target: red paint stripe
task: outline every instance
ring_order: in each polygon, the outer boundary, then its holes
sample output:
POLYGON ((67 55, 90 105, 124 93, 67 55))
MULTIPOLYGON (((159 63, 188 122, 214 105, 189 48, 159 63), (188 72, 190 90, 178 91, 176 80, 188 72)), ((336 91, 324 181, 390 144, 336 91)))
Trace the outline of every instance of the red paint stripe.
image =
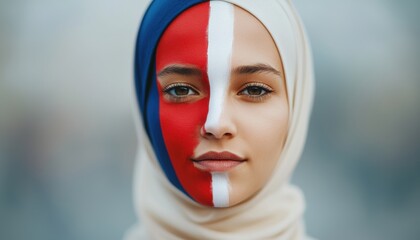
MULTIPOLYGON (((204 124, 208 110, 208 97, 193 103, 168 103, 163 100, 162 87, 158 83, 160 111, 160 118, 163 137, 172 163, 177 176, 181 184, 190 196, 198 202, 208 206, 212 206, 211 178, 211 174, 201 171, 194 167, 190 159, 199 140, 200 133, 200 129, 204 124)), ((204 84, 209 92, 209 84, 207 76, 207 50, 208 46, 207 37, 207 33, 210 10, 209 1, 195 6, 185 11, 172 22, 165 32, 160 41, 157 49, 156 62, 157 72, 161 71, 167 65, 176 63, 194 65, 200 68, 203 73, 204 84)))

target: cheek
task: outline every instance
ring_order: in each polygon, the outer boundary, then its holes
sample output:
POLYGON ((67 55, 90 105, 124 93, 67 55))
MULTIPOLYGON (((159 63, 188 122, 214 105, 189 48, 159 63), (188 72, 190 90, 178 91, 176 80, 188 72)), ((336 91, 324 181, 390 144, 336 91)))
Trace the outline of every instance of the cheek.
POLYGON ((236 184, 236 190, 244 195, 243 197, 250 196, 263 187, 271 176, 274 169, 282 152, 285 140, 287 136, 288 128, 288 109, 287 102, 283 101, 278 101, 271 105, 266 105, 244 106, 244 108, 238 109, 238 114, 241 114, 240 123, 238 121, 238 132, 241 131, 241 138, 244 143, 244 148, 248 149, 248 153, 250 157, 249 168, 243 169, 242 173, 232 177, 232 182, 236 184), (249 114, 251 112, 254 114, 249 114))
POLYGON ((199 132, 205 121, 207 113, 208 104, 208 100, 204 99, 191 104, 178 104, 168 103, 164 101, 163 96, 160 96, 160 119, 163 137, 172 165, 181 184, 193 199, 202 204, 212 206, 211 183, 211 176, 208 172, 203 172, 194 167, 193 163, 190 159, 199 140, 199 132))
POLYGON ((267 162, 259 165, 263 171, 264 167, 269 168, 274 168, 281 154, 288 130, 288 115, 278 111, 263 120, 260 121, 265 123, 260 125, 257 132, 254 133, 255 137, 255 146, 260 147, 254 151, 258 152, 259 148, 259 154, 264 157, 262 158, 267 162))
POLYGON ((251 105, 245 105, 241 108, 237 107, 235 113, 241 119, 238 123, 239 129, 250 148, 254 146, 260 146, 256 149, 253 150, 256 152, 262 152, 267 153, 266 150, 271 150, 267 152, 269 153, 282 148, 282 146, 288 131, 288 107, 287 102, 282 98, 276 98, 268 103, 251 105))
MULTIPOLYGON (((165 138, 174 146, 190 146, 189 148, 193 147, 197 144, 198 140, 199 133, 200 127, 204 123, 207 111, 207 101, 201 100, 193 104, 182 104, 166 103, 162 96, 160 96, 160 117, 163 130, 165 134, 165 138)), ((180 151, 183 149, 179 149, 180 151)))

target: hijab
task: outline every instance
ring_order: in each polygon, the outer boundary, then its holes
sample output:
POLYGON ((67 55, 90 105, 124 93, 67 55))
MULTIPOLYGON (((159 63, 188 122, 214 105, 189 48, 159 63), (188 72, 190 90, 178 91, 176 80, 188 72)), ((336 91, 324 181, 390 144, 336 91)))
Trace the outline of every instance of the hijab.
POLYGON ((165 146, 162 139, 151 137, 153 131, 159 131, 159 123, 153 124, 149 121, 151 114, 155 114, 157 101, 148 101, 156 94, 155 51, 161 35, 169 24, 183 11, 203 1, 199 0, 153 0, 146 11, 141 24, 136 45, 135 60, 135 92, 137 99, 137 104, 134 109, 139 139, 139 145, 134 174, 134 200, 136 213, 141 221, 126 234, 126 240, 145 239, 290 239, 306 239, 303 221, 304 203, 303 195, 299 189, 288 182, 304 147, 314 94, 312 58, 310 49, 303 26, 290 0, 266 0, 262 1, 240 0, 223 0, 242 8, 256 17, 266 28, 273 38, 282 60, 286 82, 290 114, 288 134, 282 153, 272 176, 265 186, 251 198, 237 205, 227 208, 214 208, 203 206, 189 198, 177 185, 179 184, 171 171, 162 167, 162 159, 165 159, 165 146))

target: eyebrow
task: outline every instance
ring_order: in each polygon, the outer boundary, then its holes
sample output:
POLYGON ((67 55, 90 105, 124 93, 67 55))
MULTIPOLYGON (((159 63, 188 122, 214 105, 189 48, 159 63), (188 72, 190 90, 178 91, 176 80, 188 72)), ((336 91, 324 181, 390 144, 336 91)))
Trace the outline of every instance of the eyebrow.
POLYGON ((281 76, 281 72, 277 70, 269 65, 260 63, 260 64, 251 65, 247 65, 236 67, 233 71, 234 73, 239 74, 244 74, 263 73, 272 73, 276 75, 281 76))
POLYGON ((191 76, 201 76, 201 70, 197 68, 192 66, 176 65, 169 65, 164 68, 158 73, 158 77, 162 77, 167 75, 174 74, 184 75, 191 76))
MULTIPOLYGON (((192 66, 176 65, 169 65, 164 68, 158 73, 158 77, 161 77, 172 74, 176 74, 190 76, 201 76, 201 70, 196 67, 192 66)), ((245 65, 237 67, 233 70, 234 73, 239 74, 244 74, 265 73, 271 73, 276 75, 281 76, 281 72, 277 70, 269 65, 260 63, 260 64, 249 65, 245 65)))

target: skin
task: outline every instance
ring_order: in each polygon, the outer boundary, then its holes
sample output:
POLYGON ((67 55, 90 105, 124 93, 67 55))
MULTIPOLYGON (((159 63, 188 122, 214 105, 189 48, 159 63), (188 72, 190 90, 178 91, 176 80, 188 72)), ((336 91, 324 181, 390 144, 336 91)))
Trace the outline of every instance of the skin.
MULTIPOLYGON (((162 121, 166 121, 169 127, 180 130, 176 134, 180 140, 184 137, 193 138, 194 142, 181 143, 174 138, 165 142, 166 145, 175 144, 177 149, 189 149, 193 145, 193 152, 185 151, 184 155, 177 155, 175 161, 184 161, 193 165, 191 160, 209 151, 221 152, 228 151, 246 160, 228 171, 229 185, 229 206, 233 206, 245 201, 260 191, 270 178, 280 156, 287 135, 289 114, 287 95, 281 59, 275 44, 269 33, 257 18, 235 5, 234 10, 234 35, 233 50, 231 58, 230 77, 223 101, 222 112, 218 124, 209 129, 203 130, 207 120, 208 104, 212 96, 209 90, 206 68, 196 63, 201 61, 189 61, 174 59, 162 63, 158 61, 157 68, 159 88, 162 103, 169 109, 179 109, 178 114, 182 114, 183 108, 195 117, 187 125, 172 115, 163 113, 162 121)), ((192 181, 208 181, 208 179, 194 171, 202 171, 195 168, 188 177, 192 181)), ((195 193, 193 198, 200 198, 200 190, 186 189, 195 193)), ((184 35, 193 34, 186 31, 184 35)))

